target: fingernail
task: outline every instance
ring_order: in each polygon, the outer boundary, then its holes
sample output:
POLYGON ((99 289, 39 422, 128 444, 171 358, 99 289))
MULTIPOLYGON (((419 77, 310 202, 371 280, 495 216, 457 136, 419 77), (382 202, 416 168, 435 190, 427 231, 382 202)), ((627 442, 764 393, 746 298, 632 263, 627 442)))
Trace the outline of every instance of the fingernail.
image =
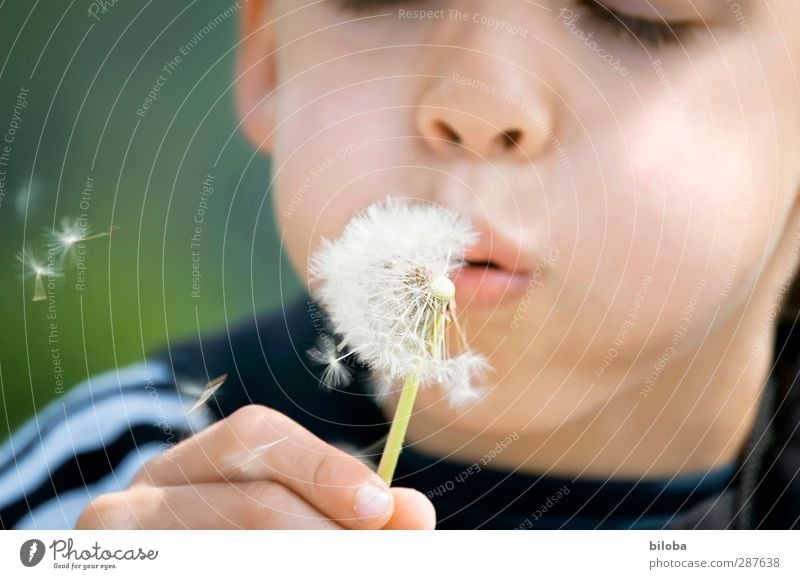
POLYGON ((385 488, 374 485, 368 485, 359 489, 356 494, 354 510, 357 518, 364 519, 370 519, 378 517, 384 514, 390 507, 392 501, 392 497, 389 491, 385 488))

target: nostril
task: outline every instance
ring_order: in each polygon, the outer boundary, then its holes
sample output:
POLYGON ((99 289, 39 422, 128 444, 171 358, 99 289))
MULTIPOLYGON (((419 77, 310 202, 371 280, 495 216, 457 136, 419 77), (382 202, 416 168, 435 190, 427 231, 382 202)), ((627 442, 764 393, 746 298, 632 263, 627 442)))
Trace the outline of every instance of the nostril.
POLYGON ((509 129, 502 132, 498 137, 503 148, 508 149, 516 145, 518 145, 522 137, 522 132, 518 129, 509 129))
POLYGON ((434 121, 434 129, 438 137, 452 142, 457 144, 461 144, 461 137, 446 123, 440 120, 434 121))

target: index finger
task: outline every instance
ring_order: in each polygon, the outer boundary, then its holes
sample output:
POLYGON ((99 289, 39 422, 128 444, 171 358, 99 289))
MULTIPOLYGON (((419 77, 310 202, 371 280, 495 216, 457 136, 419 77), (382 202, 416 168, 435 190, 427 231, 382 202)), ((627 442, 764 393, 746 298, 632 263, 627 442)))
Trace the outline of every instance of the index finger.
POLYGON ((227 481, 234 482, 269 480, 279 482, 299 495, 325 515, 349 528, 380 529, 391 519, 394 506, 393 497, 387 486, 376 473, 352 456, 322 440, 290 418, 273 409, 258 405, 248 405, 152 459, 136 476, 132 484, 149 484, 164 486, 227 481))

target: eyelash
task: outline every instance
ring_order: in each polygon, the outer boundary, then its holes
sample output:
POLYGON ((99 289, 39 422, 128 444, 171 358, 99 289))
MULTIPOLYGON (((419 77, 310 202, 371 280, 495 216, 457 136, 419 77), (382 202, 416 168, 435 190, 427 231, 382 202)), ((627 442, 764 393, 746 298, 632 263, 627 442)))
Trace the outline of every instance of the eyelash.
POLYGON ((601 24, 606 25, 613 34, 657 48, 664 45, 680 43, 691 26, 688 22, 678 22, 658 21, 625 15, 606 6, 598 0, 578 0, 577 5, 589 13, 590 17, 601 24))
MULTIPOLYGON (((576 0, 577 5, 587 13, 590 18, 607 27, 612 34, 656 48, 669 44, 675 44, 681 42, 683 36, 692 25, 686 22, 672 22, 649 20, 642 18, 630 16, 607 7, 599 0, 576 0)), ((340 9, 356 13, 363 12, 371 9, 386 8, 396 4, 419 4, 421 0, 337 0, 340 9)))
POLYGON ((403 3, 408 4, 412 4, 419 3, 419 0, 406 0, 405 2, 402 0, 338 0, 338 3, 341 10, 356 12, 366 11, 370 9, 382 8, 389 7, 394 4, 399 4, 403 3))

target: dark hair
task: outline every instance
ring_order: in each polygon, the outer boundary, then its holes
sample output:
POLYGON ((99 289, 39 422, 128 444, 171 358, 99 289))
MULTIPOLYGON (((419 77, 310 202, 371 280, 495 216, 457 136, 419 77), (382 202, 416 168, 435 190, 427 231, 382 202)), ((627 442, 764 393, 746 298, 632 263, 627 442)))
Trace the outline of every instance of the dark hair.
POLYGON ((796 379, 800 357, 800 328, 797 327, 798 317, 800 313, 800 274, 794 278, 787 292, 778 317, 775 324, 775 351, 773 355, 774 373, 778 388, 778 405, 789 394, 796 379))
POLYGON ((751 432, 740 451, 739 458, 741 465, 739 473, 740 479, 735 495, 735 512, 732 523, 734 529, 749 529, 760 528, 765 519, 757 520, 763 508, 756 505, 755 493, 758 486, 768 480, 766 487, 773 487, 769 492, 778 492, 777 498, 767 500, 770 506, 766 516, 774 510, 780 513, 789 506, 780 503, 794 500, 784 492, 792 482, 787 479, 791 474, 776 466, 781 462, 780 456, 796 436, 799 398, 796 382, 800 349, 800 336, 796 324, 800 310, 800 282, 797 275, 781 296, 780 310, 774 322, 775 336, 772 369, 762 392, 760 406, 751 432))
POLYGON ((772 371, 775 378, 776 394, 774 405, 776 412, 776 421, 785 427, 789 427, 791 423, 791 416, 800 401, 798 394, 798 387, 795 385, 800 367, 800 327, 798 323, 800 312, 800 275, 796 275, 787 291, 778 317, 775 323, 775 349, 773 355, 773 367, 772 371), (781 420, 784 416, 787 420, 781 420))

